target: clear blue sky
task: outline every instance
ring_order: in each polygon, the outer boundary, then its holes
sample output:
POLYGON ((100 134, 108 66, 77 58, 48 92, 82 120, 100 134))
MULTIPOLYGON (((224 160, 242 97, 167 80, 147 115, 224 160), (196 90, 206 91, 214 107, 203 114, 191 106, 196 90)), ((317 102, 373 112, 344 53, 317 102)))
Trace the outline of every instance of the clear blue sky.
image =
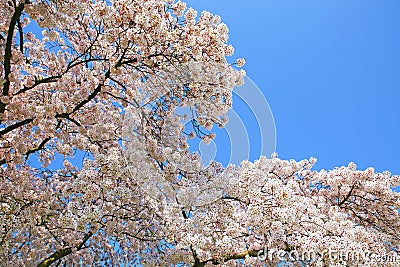
MULTIPOLYGON (((275 119, 277 134, 277 151, 280 157, 286 159, 294 158, 298 160, 314 156, 319 159, 315 169, 330 169, 336 166, 346 165, 352 160, 362 169, 372 165, 378 171, 388 170, 395 174, 400 174, 400 18, 400 0, 259 0, 239 1, 191 0, 185 2, 199 11, 206 10, 221 16, 230 29, 230 42, 235 48, 235 57, 245 57, 247 62, 245 68, 249 77, 261 88, 272 110, 275 119)), ((260 141, 254 138, 252 146, 260 141)))

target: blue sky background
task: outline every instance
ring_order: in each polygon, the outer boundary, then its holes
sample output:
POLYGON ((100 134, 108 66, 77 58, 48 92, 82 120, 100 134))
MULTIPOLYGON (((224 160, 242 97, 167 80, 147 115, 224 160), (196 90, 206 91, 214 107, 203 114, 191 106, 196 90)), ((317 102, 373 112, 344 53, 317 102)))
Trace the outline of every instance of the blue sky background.
MULTIPOLYGON (((247 62, 245 69, 248 75, 262 90, 271 108, 275 119, 277 134, 277 152, 281 158, 298 160, 314 156, 318 158, 316 169, 331 169, 336 166, 346 165, 352 160, 362 169, 372 165, 378 171, 388 170, 395 174, 400 174, 400 49, 400 0, 261 0, 239 1, 190 0, 185 2, 200 12, 204 10, 220 15, 230 30, 230 42, 235 48, 235 57, 245 57, 247 62)), ((251 140, 253 146, 258 145, 259 139, 255 138, 251 140)), ((234 103, 234 107, 240 112, 240 107, 234 103)))

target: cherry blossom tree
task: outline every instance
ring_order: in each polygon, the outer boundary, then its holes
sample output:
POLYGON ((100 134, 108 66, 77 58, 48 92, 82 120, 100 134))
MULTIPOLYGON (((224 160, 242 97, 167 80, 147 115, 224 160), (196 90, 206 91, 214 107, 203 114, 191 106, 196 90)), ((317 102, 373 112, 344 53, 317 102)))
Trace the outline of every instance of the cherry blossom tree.
MULTIPOLYGON (((274 248, 302 253, 314 249, 320 251, 329 246, 336 249, 340 246, 382 255, 399 249, 399 194, 391 189, 399 183, 399 178, 388 173, 375 173, 372 169, 357 171, 354 164, 331 171, 311 172, 314 159, 299 162, 262 158, 254 163, 243 162, 241 166, 223 167, 216 162, 204 167, 198 154, 189 152, 187 138, 200 138, 206 143, 214 138, 213 126, 224 127, 227 121, 225 114, 232 106, 232 88, 241 85, 245 72, 237 69, 244 65, 244 59, 229 63, 227 59, 235 51, 228 41, 228 29, 219 17, 207 12, 199 14, 182 2, 170 0, 123 0, 107 1, 59 0, 2 0, 0 28, 1 87, 0 106, 0 262, 11 266, 68 266, 81 265, 106 266, 129 265, 166 266, 181 264, 192 266, 220 265, 233 266, 243 265, 258 266, 272 265, 278 262, 277 258, 262 260, 261 250, 274 248), (81 166, 72 163, 72 159, 84 153, 81 166), (178 108, 190 108, 190 115, 179 115, 178 108), (188 118, 194 131, 188 132, 184 123, 188 118), (64 164, 52 165, 60 156, 64 164)), ((298 258, 292 264, 328 264, 331 258, 314 256, 306 260, 298 258)), ((350 260, 346 264, 359 266, 358 262, 350 260)), ((377 266, 367 260, 364 266, 377 266)))

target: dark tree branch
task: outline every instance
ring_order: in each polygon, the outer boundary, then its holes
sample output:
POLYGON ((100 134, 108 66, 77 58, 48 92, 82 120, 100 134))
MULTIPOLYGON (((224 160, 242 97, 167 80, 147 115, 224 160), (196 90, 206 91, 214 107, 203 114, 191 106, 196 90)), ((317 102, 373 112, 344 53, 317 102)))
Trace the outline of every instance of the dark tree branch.
POLYGON ((55 82, 60 78, 63 77, 60 75, 56 75, 58 76, 53 76, 44 78, 39 80, 35 80, 34 84, 31 86, 25 86, 17 92, 12 95, 17 95, 25 92, 35 87, 40 84, 44 83, 48 83, 55 82))
POLYGON ((340 207, 349 199, 352 194, 354 189, 355 189, 356 185, 356 183, 355 181, 352 185, 352 186, 348 193, 343 199, 341 202, 339 197, 338 199, 338 206, 340 207))
MULTIPOLYGON (((97 94, 99 94, 103 85, 101 82, 100 84, 98 84, 96 88, 88 97, 88 98, 82 101, 75 106, 75 107, 69 115, 73 113, 78 110, 93 99, 97 94)), ((105 79, 109 78, 110 76, 110 71, 107 71, 105 75, 105 79)))
POLYGON ((25 155, 26 159, 28 158, 30 154, 34 153, 44 148, 44 147, 49 140, 52 140, 50 139, 52 138, 48 137, 46 138, 35 148, 28 150, 28 151, 25 155))
POLYGON ((81 126, 81 124, 77 121, 69 116, 71 115, 67 113, 62 113, 60 114, 56 114, 55 118, 64 118, 72 122, 78 126, 81 126))
POLYGON ((20 121, 12 125, 11 125, 0 131, 0 137, 18 128, 27 124, 28 124, 34 120, 32 119, 26 119, 21 121, 20 121))
POLYGON ((235 254, 224 256, 223 258, 219 259, 211 259, 204 261, 201 262, 199 261, 192 265, 192 267, 203 267, 205 266, 207 262, 211 262, 214 265, 219 265, 230 260, 236 260, 245 259, 247 256, 252 257, 257 257, 259 252, 258 250, 252 250, 250 251, 248 250, 244 252, 239 254, 235 254))
MULTIPOLYGON (((17 6, 16 5, 15 11, 11 19, 8 30, 5 48, 4 61, 4 77, 6 81, 5 82, 3 86, 3 96, 8 96, 10 84, 9 76, 11 72, 11 68, 12 48, 12 43, 14 34, 14 30, 16 25, 19 20, 26 3, 30 2, 27 0, 17 6)), ((0 101, 0 113, 4 113, 6 104, 0 101)))
POLYGON ((105 59, 95 59, 92 58, 88 59, 80 61, 73 61, 69 64, 64 72, 58 75, 56 75, 40 79, 35 78, 35 81, 33 85, 31 86, 25 86, 17 92, 12 95, 17 95, 25 92, 37 86, 38 85, 46 83, 51 83, 56 82, 65 74, 72 68, 78 65, 87 63, 95 61, 105 61, 105 59))
POLYGON ((19 20, 17 24, 19 35, 19 48, 21 53, 24 53, 23 38, 23 29, 20 21, 19 20))
POLYGON ((246 205, 249 205, 248 200, 247 202, 242 200, 241 199, 237 197, 227 196, 223 196, 222 199, 225 200, 231 200, 240 202, 246 205))
MULTIPOLYGON (((73 250, 72 247, 68 247, 59 250, 55 252, 47 258, 40 263, 37 267, 47 267, 49 266, 53 263, 72 253, 73 250)), ((89 233, 86 233, 82 241, 79 245, 75 247, 77 251, 78 251, 84 248, 84 244, 86 243, 93 234, 92 232, 87 232, 89 233)))

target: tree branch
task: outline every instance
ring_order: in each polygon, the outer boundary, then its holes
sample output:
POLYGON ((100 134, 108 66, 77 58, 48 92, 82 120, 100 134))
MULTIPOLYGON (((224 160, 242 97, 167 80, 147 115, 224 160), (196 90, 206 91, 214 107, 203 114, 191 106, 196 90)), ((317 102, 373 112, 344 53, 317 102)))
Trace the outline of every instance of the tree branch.
POLYGON ((25 92, 31 89, 40 84, 47 83, 55 82, 60 78, 63 76, 59 75, 55 75, 57 76, 52 76, 48 77, 38 80, 35 77, 35 81, 33 85, 28 87, 26 86, 25 86, 17 92, 12 95, 17 95, 25 92))
POLYGON ((77 121, 69 116, 71 115, 67 113, 62 113, 60 114, 56 114, 55 118, 64 118, 72 122, 78 126, 81 126, 81 124, 77 121))
POLYGON ((199 262, 195 262, 195 264, 191 266, 194 267, 204 267, 207 262, 211 262, 214 265, 219 265, 230 260, 235 260, 244 259, 247 257, 257 257, 259 252, 257 249, 257 251, 253 250, 246 250, 245 252, 238 254, 227 255, 220 259, 210 259, 205 261, 199 262))
MULTIPOLYGON (((103 85, 104 84, 100 83, 93 92, 89 95, 87 99, 85 99, 76 105, 75 107, 69 115, 80 109, 82 107, 87 103, 91 101, 99 92, 100 94, 101 89, 103 85)), ((110 77, 110 71, 107 71, 105 75, 105 79, 106 79, 110 77)))
MULTIPOLYGON (((11 19, 8 30, 6 43, 5 47, 4 62, 4 77, 6 81, 5 82, 3 86, 3 96, 8 96, 8 95, 10 84, 9 76, 11 72, 11 68, 12 48, 12 43, 14 34, 14 30, 17 23, 18 22, 24 8, 25 4, 29 2, 28 0, 25 1, 17 6, 16 5, 15 11, 11 19)), ((0 101, 0 113, 4 113, 6 104, 0 101)))
POLYGON ((44 148, 44 147, 49 140, 52 140, 50 139, 52 138, 48 137, 44 139, 43 140, 36 148, 35 148, 28 150, 28 151, 25 155, 26 159, 28 158, 30 154, 34 153, 44 148))
POLYGON ((19 35, 19 48, 21 53, 25 52, 24 51, 23 38, 23 29, 20 21, 19 20, 17 24, 19 35))
MULTIPOLYGON (((64 248, 57 251, 41 262, 37 267, 47 267, 51 265, 53 263, 68 255, 72 253, 72 247, 67 247, 69 248, 64 248)), ((82 250, 84 245, 93 234, 92 232, 87 232, 89 233, 86 233, 82 241, 79 245, 75 247, 77 251, 82 250)))
POLYGON ((12 125, 11 125, 0 131, 0 137, 7 133, 12 131, 33 121, 33 119, 27 119, 20 121, 12 125))

